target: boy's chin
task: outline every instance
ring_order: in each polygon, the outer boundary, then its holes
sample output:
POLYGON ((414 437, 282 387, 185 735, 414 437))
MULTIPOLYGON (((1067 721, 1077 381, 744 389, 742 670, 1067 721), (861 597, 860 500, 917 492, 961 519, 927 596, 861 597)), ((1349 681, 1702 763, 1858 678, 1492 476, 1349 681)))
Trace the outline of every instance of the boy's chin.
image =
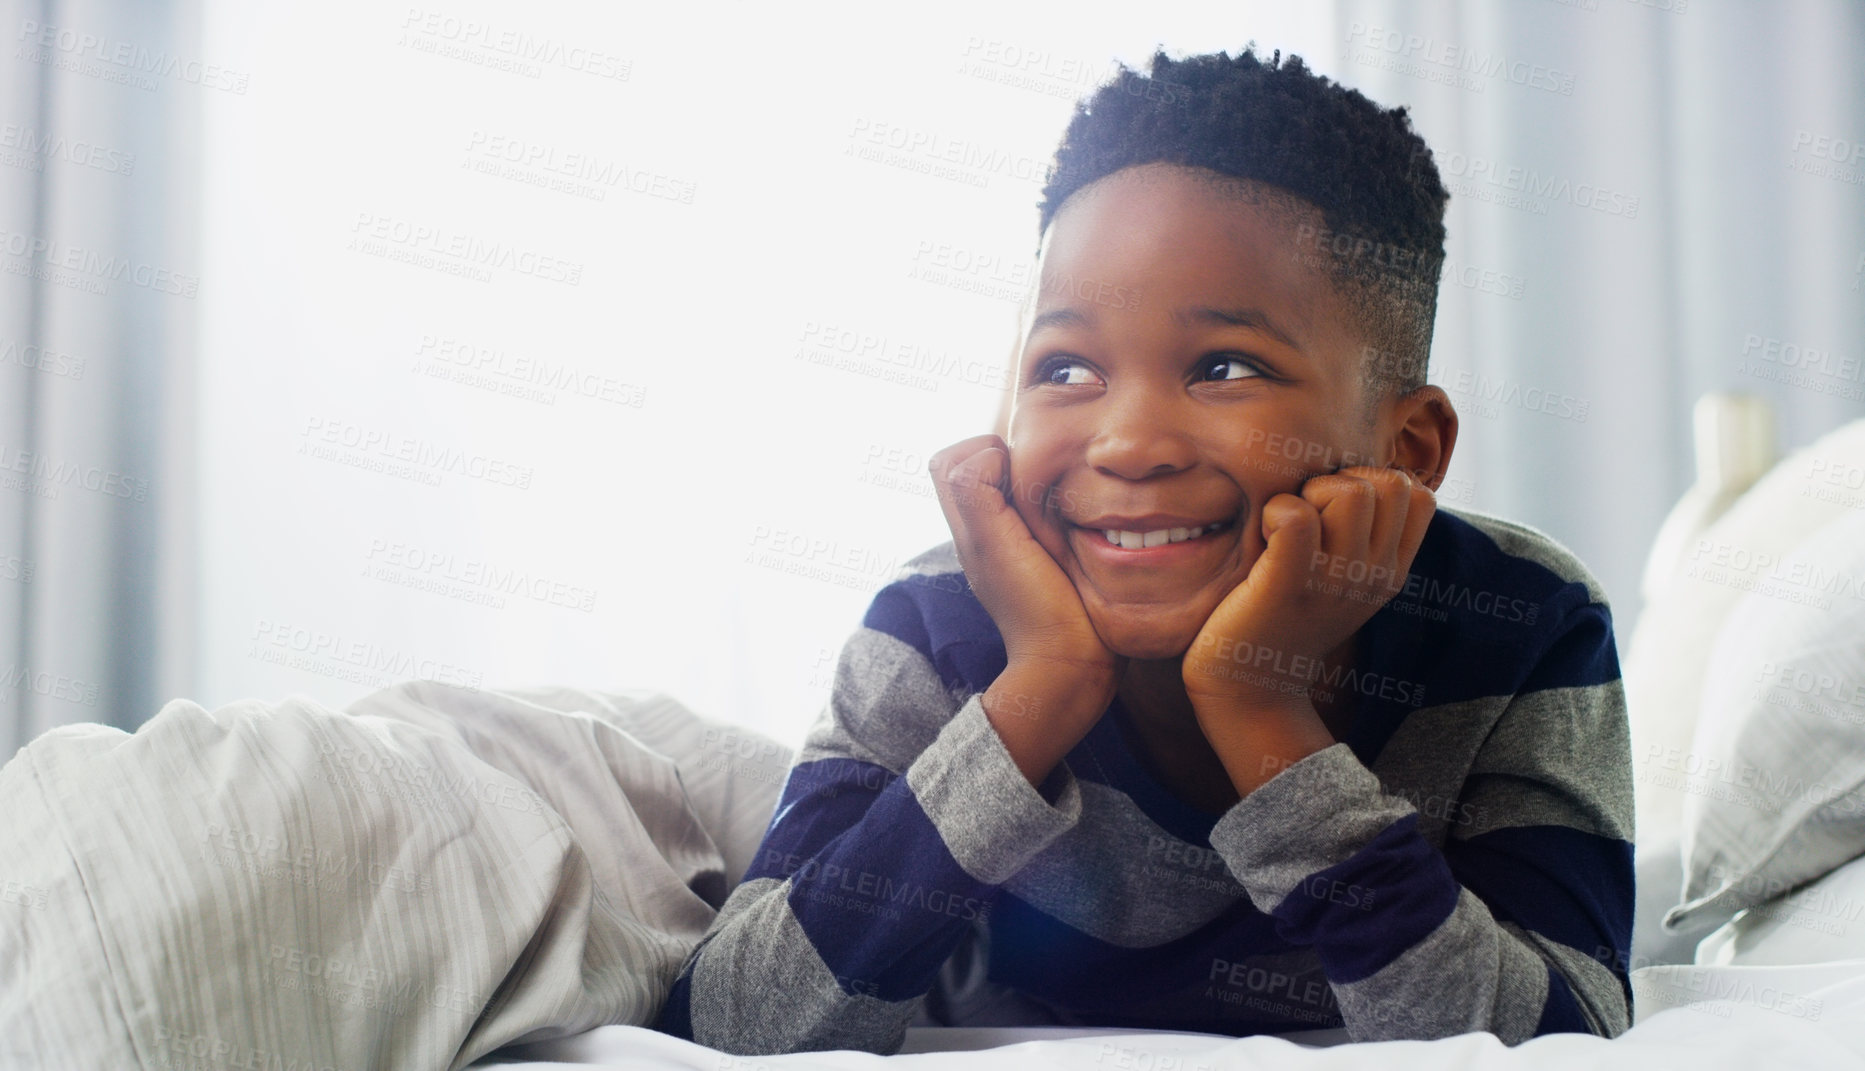
POLYGON ((1201 629, 1204 620, 1140 620, 1123 614, 1117 619, 1107 619, 1094 615, 1093 623, 1104 644, 1117 655, 1135 660, 1158 660, 1175 659, 1185 654, 1201 629))

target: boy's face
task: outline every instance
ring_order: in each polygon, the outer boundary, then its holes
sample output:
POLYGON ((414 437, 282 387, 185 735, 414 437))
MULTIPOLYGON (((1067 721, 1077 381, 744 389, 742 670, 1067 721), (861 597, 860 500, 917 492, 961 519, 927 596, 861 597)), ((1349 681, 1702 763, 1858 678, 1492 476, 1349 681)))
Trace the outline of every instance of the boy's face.
POLYGON ((1052 220, 1040 261, 1040 295, 1022 353, 1008 439, 1016 509, 1073 582, 1100 637, 1117 653, 1134 658, 1173 658, 1187 650, 1214 609, 1248 573, 1264 549, 1261 507, 1277 493, 1297 493, 1306 478, 1350 465, 1386 465, 1392 457, 1396 405, 1380 399, 1370 424, 1361 357, 1364 339, 1327 277, 1298 254, 1291 203, 1319 226, 1319 212, 1299 202, 1240 197, 1180 166, 1157 164, 1118 171, 1074 195, 1052 220))

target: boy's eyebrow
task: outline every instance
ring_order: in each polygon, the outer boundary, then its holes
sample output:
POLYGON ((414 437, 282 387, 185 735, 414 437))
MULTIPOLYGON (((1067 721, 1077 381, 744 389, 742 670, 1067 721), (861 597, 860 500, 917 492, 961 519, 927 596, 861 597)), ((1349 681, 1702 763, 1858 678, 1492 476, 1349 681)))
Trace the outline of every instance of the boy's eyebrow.
POLYGON ((1092 316, 1076 308, 1070 307, 1052 309, 1036 315, 1031 322, 1029 329, 1030 335, 1047 326, 1092 328, 1093 324, 1092 316))
MULTIPOLYGON (((1280 327, 1264 312, 1255 308, 1221 309, 1207 306, 1196 306, 1175 311, 1173 319, 1184 327, 1213 322, 1256 330, 1299 352, 1305 349, 1280 327)), ((1091 329, 1094 325, 1094 317, 1091 312, 1075 307, 1063 307, 1048 310, 1035 316, 1030 323, 1029 334, 1033 335, 1043 328, 1052 326, 1091 329)))
POLYGON ((1302 351, 1303 347, 1286 332, 1280 329, 1264 311, 1256 308, 1222 309, 1205 306, 1196 306, 1175 311, 1173 319, 1182 325, 1189 326, 1193 324, 1214 322, 1257 330, 1296 351, 1302 351))

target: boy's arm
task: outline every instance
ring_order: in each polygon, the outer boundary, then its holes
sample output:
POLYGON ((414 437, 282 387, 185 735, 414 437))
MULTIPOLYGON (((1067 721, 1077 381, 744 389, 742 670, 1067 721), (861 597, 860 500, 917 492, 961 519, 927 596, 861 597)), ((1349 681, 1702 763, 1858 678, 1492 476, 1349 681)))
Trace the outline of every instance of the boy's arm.
POLYGON ((1631 763, 1623 698, 1607 609, 1582 597, 1504 710, 1474 761, 1459 804, 1470 823, 1454 826, 1441 853, 1418 830, 1414 805, 1387 793, 1344 743, 1330 746, 1295 763, 1240 801, 1214 828, 1210 839, 1259 908, 1274 917, 1284 938, 1315 947, 1335 991, 1347 1028, 1356 1040, 1436 1037, 1483 1029, 1511 1044, 1544 1033, 1573 1030, 1615 1037, 1629 1026, 1629 990, 1625 974, 1633 906, 1631 763))
POLYGON ((724 1051, 746 1054, 846 1048, 888 1053, 897 1049, 918 1004, 965 933, 986 913, 1000 884, 1080 817, 1080 791, 1064 768, 1038 792, 1018 769, 984 714, 980 696, 958 701, 935 670, 916 606, 928 583, 964 583, 956 573, 898 581, 878 595, 863 626, 842 651, 829 709, 795 763, 756 859, 674 985, 657 1027, 724 1051))

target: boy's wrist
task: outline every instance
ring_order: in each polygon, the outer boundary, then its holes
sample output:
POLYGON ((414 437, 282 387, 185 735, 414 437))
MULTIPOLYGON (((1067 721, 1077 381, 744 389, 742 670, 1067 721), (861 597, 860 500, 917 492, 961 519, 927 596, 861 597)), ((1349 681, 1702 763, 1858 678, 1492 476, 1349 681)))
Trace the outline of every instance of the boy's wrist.
POLYGON ((1011 662, 981 696, 984 712, 1013 760, 1032 785, 1040 785, 1068 751, 1074 747, 1100 717, 1114 696, 1117 680, 1111 670, 1068 663, 1011 662))
POLYGON ((1336 743, 1311 702, 1301 696, 1267 694, 1249 698, 1193 698, 1197 721, 1241 797, 1246 797, 1291 765, 1336 743))

